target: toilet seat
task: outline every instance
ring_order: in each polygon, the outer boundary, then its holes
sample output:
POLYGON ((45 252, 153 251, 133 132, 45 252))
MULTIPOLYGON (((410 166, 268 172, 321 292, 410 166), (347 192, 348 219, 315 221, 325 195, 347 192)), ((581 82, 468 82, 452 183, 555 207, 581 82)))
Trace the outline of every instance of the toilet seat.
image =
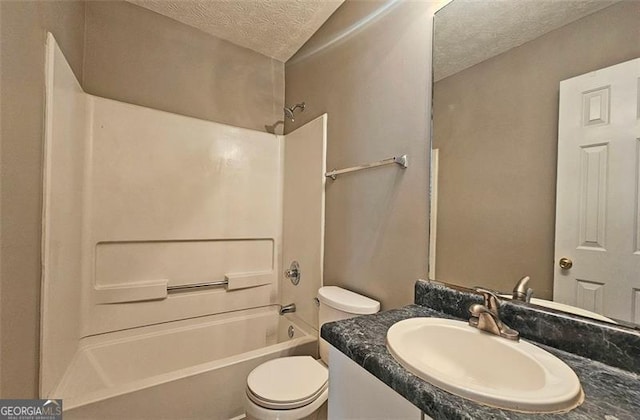
POLYGON ((326 393, 328 385, 328 369, 318 361, 309 356, 294 356, 275 359, 264 363, 253 370, 247 378, 247 397, 256 404, 264 408, 280 410, 289 410, 303 407, 313 402, 326 393))

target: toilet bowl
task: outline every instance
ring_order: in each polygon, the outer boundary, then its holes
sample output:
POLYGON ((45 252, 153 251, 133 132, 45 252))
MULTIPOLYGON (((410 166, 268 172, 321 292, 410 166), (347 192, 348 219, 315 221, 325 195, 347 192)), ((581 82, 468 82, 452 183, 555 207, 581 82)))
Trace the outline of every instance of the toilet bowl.
MULTIPOLYGON (((245 397, 245 411, 249 419, 268 420, 313 420, 326 418, 328 391, 328 343, 319 337, 319 352, 322 359, 316 360, 309 356, 300 356, 284 357, 268 361, 255 368, 248 376, 245 397)), ((318 289, 318 299, 320 303, 319 316, 319 329, 325 323, 378 312, 380 307, 379 302, 369 298, 335 286, 328 286, 318 289)))
POLYGON ((276 359, 264 363, 252 371, 247 378, 247 386, 245 400, 245 407, 248 418, 264 420, 279 419, 283 420, 316 419, 318 410, 326 403, 328 395, 328 371, 326 366, 321 362, 309 356, 295 356, 276 359))

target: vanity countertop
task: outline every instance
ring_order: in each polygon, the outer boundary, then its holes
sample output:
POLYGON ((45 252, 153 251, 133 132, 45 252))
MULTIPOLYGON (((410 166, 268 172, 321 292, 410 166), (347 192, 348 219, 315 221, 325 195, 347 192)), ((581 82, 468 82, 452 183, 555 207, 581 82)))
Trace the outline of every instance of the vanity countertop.
POLYGON ((403 308, 331 323, 324 324, 321 331, 321 336, 339 350, 393 389, 428 415, 435 419, 555 419, 559 418, 574 419, 630 420, 640 418, 640 375, 633 373, 581 356, 537 343, 534 343, 560 358, 575 371, 581 382, 586 397, 582 405, 566 413, 542 414, 521 413, 489 407, 449 393, 426 382, 407 371, 391 356, 386 347, 386 332, 395 323, 405 319, 417 317, 432 317, 457 319, 450 315, 420 305, 410 305, 403 308))

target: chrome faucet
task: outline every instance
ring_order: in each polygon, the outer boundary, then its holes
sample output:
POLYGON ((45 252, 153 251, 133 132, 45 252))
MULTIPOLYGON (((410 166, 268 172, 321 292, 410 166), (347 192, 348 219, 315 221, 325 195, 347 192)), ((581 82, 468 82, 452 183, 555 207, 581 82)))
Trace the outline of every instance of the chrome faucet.
POLYGON ((527 287, 528 283, 530 280, 530 276, 525 276, 520 279, 517 283, 513 290, 512 299, 521 301, 529 303, 533 294, 533 289, 527 287))
POLYGON ((495 293, 485 289, 477 288, 476 291, 483 295, 484 300, 484 304, 474 304, 470 306, 469 310, 471 314, 469 321, 469 325, 492 334, 515 341, 519 341, 519 333, 512 329, 502 322, 499 316, 499 300, 495 293))
POLYGON ((279 315, 283 315, 287 313, 291 313, 296 312, 296 307, 295 303, 290 303, 292 304, 284 305, 280 305, 279 315))

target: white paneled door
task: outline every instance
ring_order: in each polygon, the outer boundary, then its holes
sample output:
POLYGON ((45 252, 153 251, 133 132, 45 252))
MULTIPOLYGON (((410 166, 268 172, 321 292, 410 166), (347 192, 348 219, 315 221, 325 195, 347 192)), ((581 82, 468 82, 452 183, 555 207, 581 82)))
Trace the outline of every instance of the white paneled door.
POLYGON ((597 312, 613 318, 640 323, 640 179, 640 58, 562 81, 560 87, 555 258, 554 300, 597 312))

